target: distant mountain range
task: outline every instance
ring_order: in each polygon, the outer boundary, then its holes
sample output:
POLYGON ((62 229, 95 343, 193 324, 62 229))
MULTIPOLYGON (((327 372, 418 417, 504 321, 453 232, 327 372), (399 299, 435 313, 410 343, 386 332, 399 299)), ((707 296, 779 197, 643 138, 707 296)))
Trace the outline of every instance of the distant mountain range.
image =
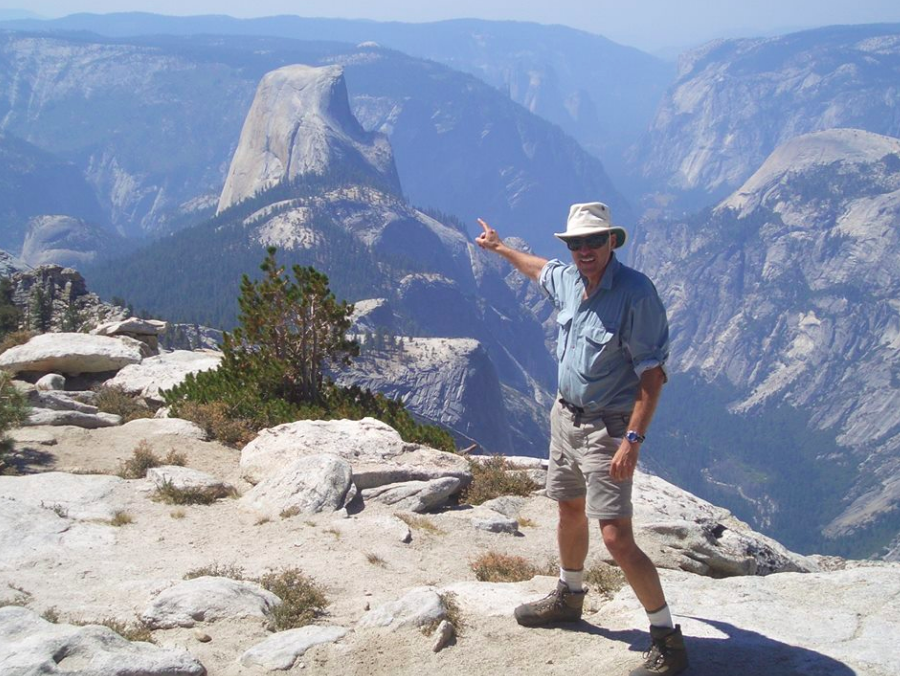
POLYGON ((834 27, 769 38, 716 41, 682 55, 677 73, 656 59, 575 30, 506 22, 445 22, 423 26, 283 17, 254 20, 123 14, 74 16, 51 22, 6 22, 0 41, 0 235, 15 255, 106 254, 112 228, 141 251, 87 271, 92 287, 173 319, 229 326, 234 320, 238 277, 255 270, 266 244, 277 244, 286 262, 314 265, 329 275, 337 295, 378 309, 365 330, 424 339, 407 353, 373 350, 354 378, 411 399, 429 416, 453 422, 460 439, 486 439, 485 447, 542 454, 546 440, 545 408, 554 386, 552 306, 502 262, 483 255, 471 242, 474 217, 485 217, 517 246, 564 258, 568 255, 553 239, 571 202, 604 199, 632 239, 622 255, 655 279, 669 306, 673 331, 672 375, 642 458, 647 466, 801 550, 900 558, 900 420, 897 416, 900 272, 896 264, 900 156, 900 25, 834 27), (303 104, 285 115, 268 106, 260 119, 278 122, 264 131, 251 109, 263 77, 295 64, 341 76, 314 80, 346 101, 319 109, 293 76, 269 91, 303 104), (460 382, 456 409, 434 374, 460 382), (501 432, 472 412, 489 400, 501 432))

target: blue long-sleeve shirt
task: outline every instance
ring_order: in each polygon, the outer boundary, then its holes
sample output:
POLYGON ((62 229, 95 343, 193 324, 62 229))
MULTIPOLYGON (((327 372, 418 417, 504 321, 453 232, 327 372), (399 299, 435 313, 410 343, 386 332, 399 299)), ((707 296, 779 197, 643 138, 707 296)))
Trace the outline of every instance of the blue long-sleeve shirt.
POLYGON ((557 306, 558 340, 558 384, 560 395, 569 402, 590 412, 599 410, 629 411, 633 408, 639 385, 640 376, 645 370, 658 366, 664 367, 669 355, 669 333, 666 311, 652 282, 646 275, 624 265, 612 256, 594 293, 584 301, 585 280, 573 264, 565 264, 555 259, 548 262, 541 271, 539 284, 557 306))

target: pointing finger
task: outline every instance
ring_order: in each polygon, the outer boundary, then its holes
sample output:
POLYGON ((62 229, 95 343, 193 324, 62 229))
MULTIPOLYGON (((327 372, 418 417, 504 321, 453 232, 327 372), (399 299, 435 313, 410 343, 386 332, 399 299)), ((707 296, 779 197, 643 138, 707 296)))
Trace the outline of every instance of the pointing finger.
POLYGON ((490 231, 490 227, 483 219, 479 218, 477 220, 484 230, 485 234, 489 233, 490 231))

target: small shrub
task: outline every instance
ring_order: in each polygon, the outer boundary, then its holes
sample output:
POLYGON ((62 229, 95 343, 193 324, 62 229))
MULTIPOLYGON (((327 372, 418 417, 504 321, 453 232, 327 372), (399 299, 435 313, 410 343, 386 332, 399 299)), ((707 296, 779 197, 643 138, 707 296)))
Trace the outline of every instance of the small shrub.
POLYGON ((121 478, 128 479, 135 479, 144 478, 149 469, 161 466, 162 463, 152 450, 146 440, 141 440, 133 451, 132 457, 121 464, 118 474, 121 478))
POLYGON ((537 574, 538 569, 522 557, 507 555, 492 551, 479 557, 470 564, 478 580, 488 582, 517 582, 529 580, 537 574))
POLYGON ((98 625, 105 626, 129 641, 155 643, 150 629, 141 620, 137 619, 132 623, 124 622, 114 618, 108 617, 93 621, 79 620, 71 623, 79 626, 98 625))
POLYGON ((171 449, 163 459, 163 464, 167 465, 183 467, 187 465, 187 458, 185 454, 177 452, 173 449, 171 449))
POLYGON ((442 535, 446 533, 441 529, 429 518, 415 514, 397 513, 396 516, 411 528, 427 532, 436 535, 442 535))
POLYGON ((59 622, 60 618, 59 612, 55 607, 51 606, 44 611, 41 615, 42 619, 51 623, 56 624, 59 622))
POLYGON ((185 518, 186 514, 183 509, 175 509, 170 512, 170 517, 174 519, 181 519, 185 518))
MULTIPOLYGON (((453 627, 455 636, 462 636, 462 631, 465 625, 461 614, 461 610, 456 600, 456 596, 452 591, 439 594, 442 604, 445 609, 445 615, 443 619, 448 621, 453 627)), ((427 636, 431 636, 443 620, 440 619, 422 627, 422 632, 427 636)))
POLYGON ((627 583, 624 574, 620 568, 611 565, 604 562, 597 562, 585 570, 584 580, 586 584, 590 585, 593 590, 611 596, 624 587, 627 583))
POLYGON ((291 518, 300 514, 302 509, 295 505, 281 511, 279 515, 282 519, 291 518))
POLYGON ((219 401, 205 403, 189 401, 178 404, 177 414, 181 417, 197 424, 211 437, 226 445, 237 448, 245 446, 257 436, 257 430, 250 420, 232 415, 227 404, 219 401))
POLYGON ((509 469, 506 460, 503 456, 493 456, 484 462, 470 462, 470 466, 473 477, 471 484, 464 490, 461 496, 461 502, 473 505, 478 505, 489 500, 505 495, 528 496, 539 487, 527 474, 509 469))
POLYGON ((171 481, 165 480, 155 491, 153 499, 169 504, 178 505, 209 505, 221 498, 228 497, 231 493, 225 489, 212 487, 188 487, 182 488, 176 487, 171 481))
POLYGON ((113 518, 109 522, 110 525, 117 527, 119 527, 133 523, 133 517, 125 511, 120 510, 115 512, 113 518))
POLYGON ((282 603, 273 610, 272 628, 278 631, 301 627, 309 624, 317 617, 323 613, 328 604, 325 594, 314 581, 296 568, 287 568, 277 572, 271 572, 263 575, 256 581, 264 588, 281 598, 282 603))
POLYGON ((261 516, 263 517, 259 517, 255 522, 254 525, 258 526, 263 525, 270 522, 271 518, 267 516, 261 516))
POLYGON ((206 576, 213 577, 222 577, 242 581, 246 579, 243 568, 232 564, 224 565, 214 563, 209 565, 193 569, 184 575, 183 579, 188 580, 206 576))
POLYGON ((97 395, 94 403, 100 411, 121 416, 124 422, 129 422, 136 419, 145 418, 152 418, 154 414, 143 401, 126 393, 122 387, 102 385, 96 391, 97 395))

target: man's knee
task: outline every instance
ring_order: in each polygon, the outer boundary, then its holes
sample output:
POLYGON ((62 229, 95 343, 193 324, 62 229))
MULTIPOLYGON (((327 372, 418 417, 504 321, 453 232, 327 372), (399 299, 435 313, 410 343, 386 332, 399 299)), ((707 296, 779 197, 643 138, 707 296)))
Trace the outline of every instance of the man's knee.
POLYGON ((632 557, 640 554, 640 551, 635 541, 631 524, 630 519, 616 519, 607 521, 601 520, 600 525, 604 543, 614 559, 618 560, 623 557, 632 557))
POLYGON ((579 523, 587 520, 585 512, 585 498, 581 498, 573 500, 558 501, 559 518, 561 523, 579 523))

